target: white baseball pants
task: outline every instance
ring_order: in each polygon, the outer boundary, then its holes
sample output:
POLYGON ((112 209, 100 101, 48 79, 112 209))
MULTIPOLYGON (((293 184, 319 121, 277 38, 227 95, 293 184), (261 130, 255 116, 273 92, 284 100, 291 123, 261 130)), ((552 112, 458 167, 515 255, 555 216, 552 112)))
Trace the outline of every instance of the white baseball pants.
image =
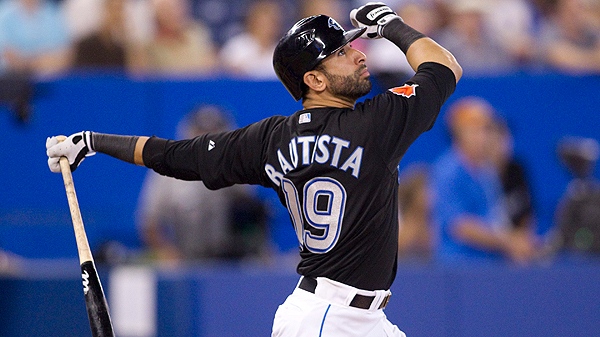
POLYGON ((314 293, 297 288, 293 292, 278 309, 275 315, 273 326, 272 337, 403 337, 407 336, 388 320, 383 310, 378 308, 388 291, 376 291, 370 292, 362 290, 334 281, 324 278, 317 278, 318 283, 314 293), (357 293, 368 296, 376 296, 370 309, 362 309, 349 306, 352 299, 357 293))

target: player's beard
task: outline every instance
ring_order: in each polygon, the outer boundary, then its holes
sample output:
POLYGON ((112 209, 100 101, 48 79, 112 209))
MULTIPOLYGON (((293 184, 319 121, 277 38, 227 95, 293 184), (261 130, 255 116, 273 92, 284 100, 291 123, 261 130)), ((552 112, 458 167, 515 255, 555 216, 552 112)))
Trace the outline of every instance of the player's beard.
POLYGON ((325 69, 320 70, 323 72, 330 83, 329 88, 334 95, 348 98, 352 100, 356 100, 361 97, 371 92, 372 84, 369 78, 360 78, 366 66, 362 66, 351 75, 345 76, 328 73, 325 69))

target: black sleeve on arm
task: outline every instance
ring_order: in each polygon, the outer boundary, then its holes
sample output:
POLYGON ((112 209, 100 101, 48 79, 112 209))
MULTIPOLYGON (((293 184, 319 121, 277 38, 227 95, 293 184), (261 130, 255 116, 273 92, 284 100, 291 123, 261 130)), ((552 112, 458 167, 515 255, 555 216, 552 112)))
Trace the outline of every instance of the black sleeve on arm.
POLYGON ((145 166, 162 175, 173 177, 183 180, 201 180, 198 170, 196 151, 195 146, 198 142, 199 137, 192 139, 179 141, 167 140, 153 136, 146 141, 142 153, 142 157, 145 166))
POLYGON ((134 154, 137 141, 139 137, 137 136, 125 136, 92 132, 91 138, 92 142, 91 147, 94 151, 106 154, 129 163, 134 163, 134 154))
POLYGON ((442 106, 455 90, 456 86, 456 82, 454 74, 447 66, 433 62, 424 62, 419 66, 415 75, 405 83, 418 84, 422 93, 416 100, 408 100, 414 104, 409 104, 411 111, 416 112, 407 116, 407 122, 410 126, 404 135, 410 135, 411 143, 422 132, 430 130, 433 126, 442 106), (413 103, 418 102, 418 104, 413 103))
POLYGON ((272 130, 278 126, 286 118, 281 116, 274 116, 239 129, 228 131, 204 134, 193 139, 181 140, 169 140, 153 137, 147 140, 142 151, 142 157, 145 166, 160 174, 183 180, 201 180, 206 187, 213 190, 237 184, 259 184, 263 186, 270 186, 271 181, 265 173, 263 153, 272 130))
POLYGON ((370 113, 372 123, 375 129, 379 131, 376 137, 383 158, 388 158, 391 171, 395 170, 398 163, 411 144, 424 132, 432 128, 443 104, 457 87, 453 72, 447 67, 441 64, 433 62, 424 62, 419 66, 415 75, 401 86, 389 89, 384 93, 376 96, 371 100, 365 100, 364 109, 375 113, 370 113))
POLYGON ((456 78, 454 72, 446 66, 435 62, 423 62, 417 69, 417 73, 410 79, 406 83, 418 83, 428 77, 435 85, 435 88, 437 88, 439 93, 439 109, 452 94, 456 88, 456 78))
POLYGON ((419 39, 426 37, 425 35, 417 31, 405 23, 400 19, 395 19, 386 24, 383 28, 381 33, 383 37, 384 37, 393 43, 401 49, 405 54, 412 43, 419 39))
POLYGON ((164 165, 162 163, 164 156, 165 148, 168 141, 165 139, 159 138, 155 136, 151 136, 146 142, 143 148, 142 153, 142 158, 145 166, 155 171, 160 174, 167 175, 166 173, 163 173, 164 169, 164 165))

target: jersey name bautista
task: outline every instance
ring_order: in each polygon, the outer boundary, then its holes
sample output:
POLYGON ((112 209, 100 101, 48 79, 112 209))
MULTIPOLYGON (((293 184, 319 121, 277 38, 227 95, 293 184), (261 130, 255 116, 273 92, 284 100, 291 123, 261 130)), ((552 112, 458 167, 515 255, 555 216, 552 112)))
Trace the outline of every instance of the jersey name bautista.
POLYGON ((289 143, 286 154, 280 149, 276 150, 280 169, 278 170, 272 165, 267 163, 264 168, 270 179, 279 187, 283 176, 300 165, 305 166, 310 165, 315 163, 324 165, 326 164, 347 172, 356 178, 359 176, 363 153, 363 147, 359 146, 353 147, 349 141, 333 136, 324 134, 319 136, 303 136, 292 138, 289 143), (353 149, 349 151, 343 149, 353 149))

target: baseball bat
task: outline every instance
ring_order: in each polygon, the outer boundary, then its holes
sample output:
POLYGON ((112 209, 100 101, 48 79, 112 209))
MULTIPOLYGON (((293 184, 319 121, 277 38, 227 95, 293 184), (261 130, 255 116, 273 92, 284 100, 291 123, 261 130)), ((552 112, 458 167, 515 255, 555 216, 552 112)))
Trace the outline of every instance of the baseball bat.
POLYGON ((113 327, 103 289, 95 267, 93 257, 89 246, 75 190, 69 163, 67 157, 61 157, 59 162, 66 192, 71 216, 74 229, 81 269, 83 288, 87 312, 91 330, 93 337, 114 337, 113 327))

